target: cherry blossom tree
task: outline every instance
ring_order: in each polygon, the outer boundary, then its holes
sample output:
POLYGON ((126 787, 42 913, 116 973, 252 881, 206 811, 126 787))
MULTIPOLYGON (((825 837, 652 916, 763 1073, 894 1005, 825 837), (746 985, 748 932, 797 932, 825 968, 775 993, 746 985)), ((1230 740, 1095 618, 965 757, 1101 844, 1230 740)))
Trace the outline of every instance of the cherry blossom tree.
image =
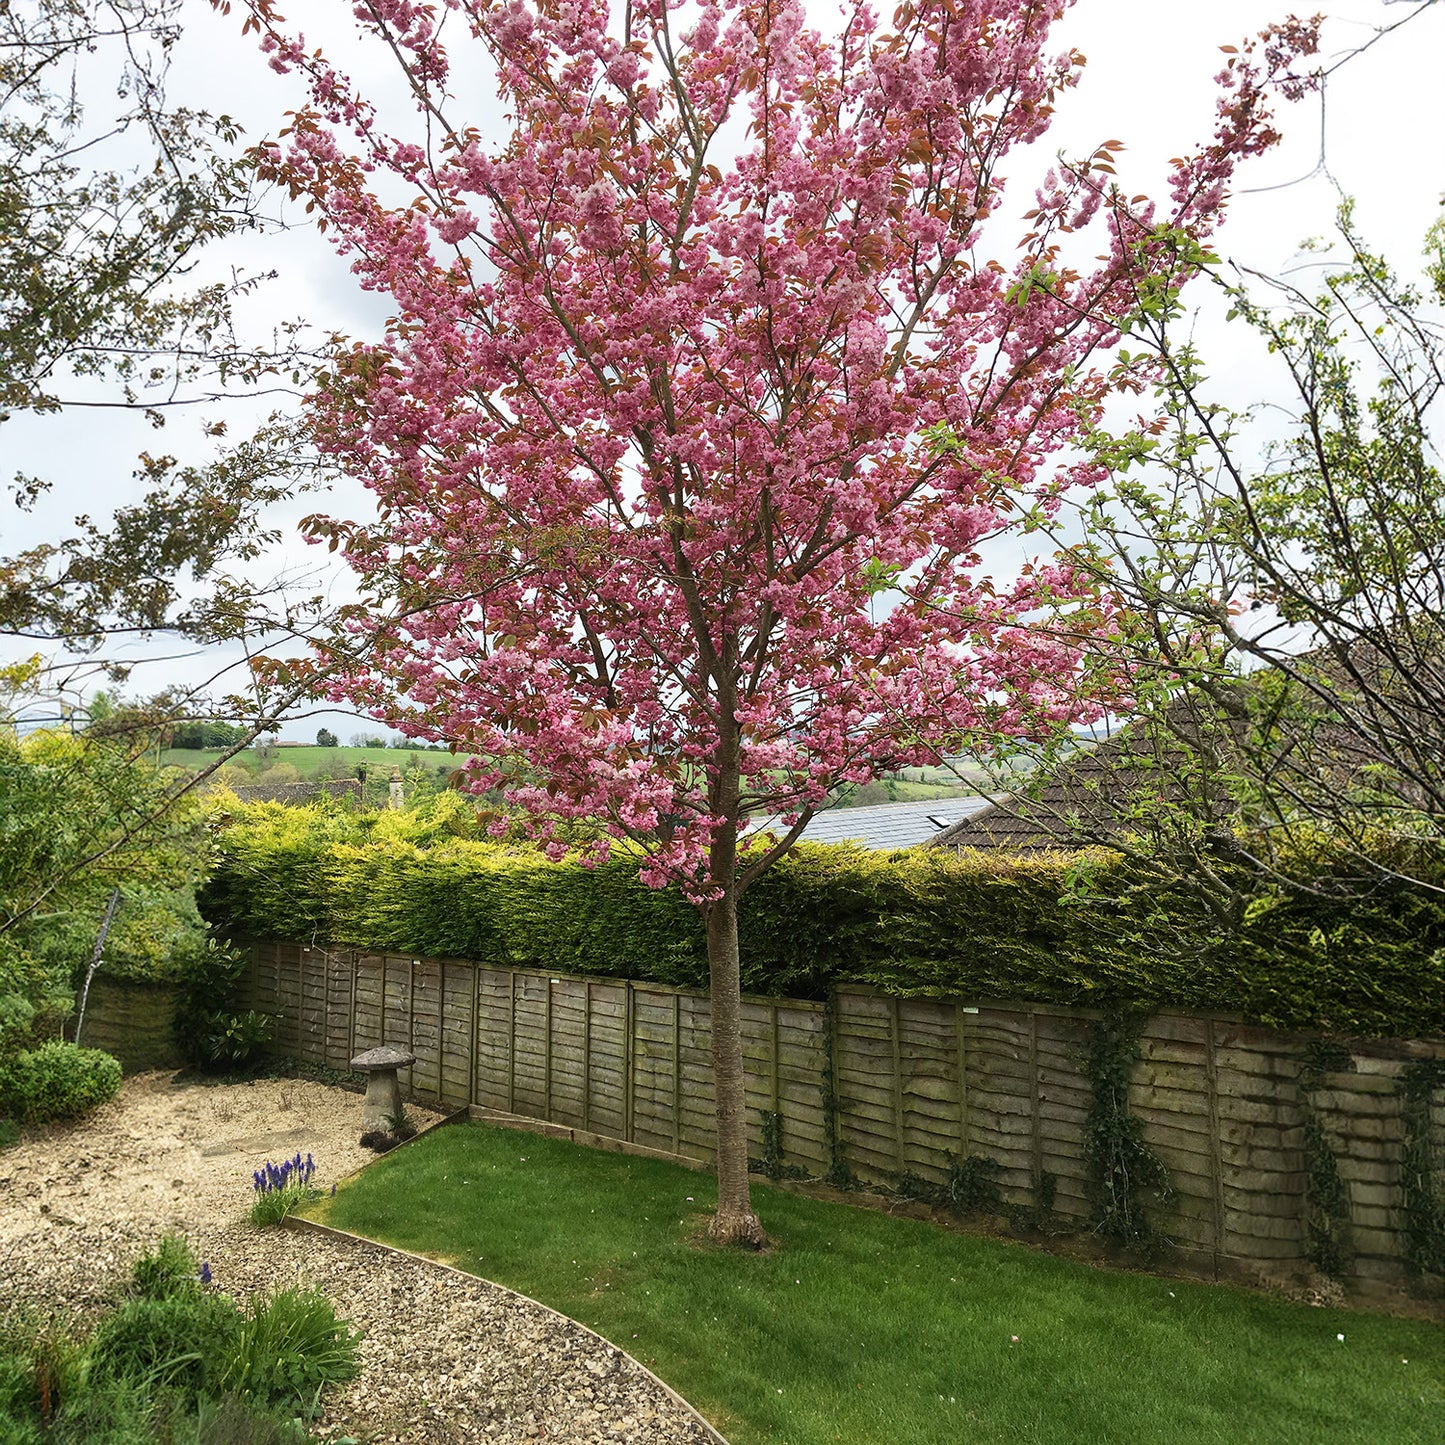
POLYGON ((312 531, 342 549, 368 589, 369 668, 348 672, 338 692, 405 730, 480 754, 470 786, 501 789, 556 857, 582 835, 593 855, 633 846, 648 884, 682 886, 704 915, 710 964, 719 1197, 714 1237, 760 1245, 765 1235, 749 1201, 739 1022, 738 899, 793 842, 834 786, 1098 709, 1086 659, 1089 635, 1111 626, 1108 601, 1067 567, 1044 559, 1005 583, 984 575, 983 550, 994 538, 1042 524, 1065 491, 1098 475, 1069 444, 1096 419, 1112 385, 1105 349, 1145 288, 1172 291, 1196 268, 1236 163, 1272 142, 1263 95, 1311 42, 1308 26, 1277 29, 1228 63, 1213 140, 1175 166, 1162 207, 1111 190, 1113 143, 1047 175, 1025 228, 1000 222, 1005 158, 1044 134, 1083 57, 1047 54, 1048 32, 1068 0, 905 0, 886 27, 863 0, 846 0, 837 35, 816 32, 798 0, 709 0, 682 13, 662 0, 455 0, 442 12, 404 0, 360 0, 359 28, 395 56, 415 104, 410 121, 392 123, 263 0, 250 0, 248 19, 276 68, 306 75, 311 101, 263 158, 266 171, 315 205, 365 286, 396 301, 387 336, 340 356, 310 405, 321 444, 374 491, 380 515, 368 525, 313 519, 312 531), (447 26, 467 32, 490 66, 511 127, 500 146, 455 114, 451 91, 476 83, 441 43, 447 26))

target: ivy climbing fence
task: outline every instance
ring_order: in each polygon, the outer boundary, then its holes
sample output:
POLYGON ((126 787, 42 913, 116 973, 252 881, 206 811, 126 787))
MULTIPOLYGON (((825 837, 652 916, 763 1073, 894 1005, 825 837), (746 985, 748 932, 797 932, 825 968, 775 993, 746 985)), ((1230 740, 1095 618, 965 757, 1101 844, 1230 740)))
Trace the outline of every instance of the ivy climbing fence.
MULTIPOLYGON (((1133 1023, 1065 1007, 882 995, 864 988, 837 987, 826 1002, 745 998, 742 1025, 752 1152, 764 1173, 889 1187, 922 1198, 1012 1211, 1036 1226, 1138 1236, 1148 1229, 1216 1270, 1318 1268, 1359 1285, 1389 1288, 1445 1268, 1445 1041, 1333 1041, 1255 1028, 1223 1016, 1162 1013, 1133 1023)), ((714 1134, 707 994, 625 979, 579 977, 448 960, 261 941, 252 946, 246 1004, 276 1016, 275 1051, 344 1071, 354 1054, 383 1043, 407 1046, 418 1060, 402 1077, 412 1096, 571 1129, 579 1139, 709 1162, 714 1134)))

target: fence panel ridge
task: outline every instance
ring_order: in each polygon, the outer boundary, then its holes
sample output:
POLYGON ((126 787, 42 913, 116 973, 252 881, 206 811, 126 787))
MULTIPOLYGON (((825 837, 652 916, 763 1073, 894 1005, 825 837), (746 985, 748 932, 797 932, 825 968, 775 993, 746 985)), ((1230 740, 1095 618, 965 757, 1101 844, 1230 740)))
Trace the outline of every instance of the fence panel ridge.
MULTIPOLYGON (((1097 1189, 1086 1136, 1094 1098, 1089 1055, 1100 1012, 1005 1001, 893 996, 846 984, 823 1002, 744 995, 740 1014, 751 1154, 768 1174, 855 1182, 940 1200, 987 1197, 1031 1220, 1086 1228, 1095 1216, 1097 1189)), ((1445 1088, 1407 1117, 1410 1070, 1445 1068, 1445 1045, 1437 1040, 1338 1040, 1253 1027, 1230 1015, 1160 1013, 1140 1025, 1126 1104, 1141 1142, 1165 1167, 1172 1192, 1147 1206, 1158 1234, 1206 1266, 1260 1266, 1303 1279, 1320 1260, 1318 1179, 1335 1179, 1336 1274, 1356 1285, 1396 1291, 1411 1281, 1409 1148, 1439 1161, 1445 1148, 1445 1088)), ((263 939, 252 944, 239 1002, 275 1017, 274 1050, 308 1064, 343 1069, 358 1052, 386 1043, 408 1047, 417 1059, 402 1083, 418 1098, 520 1118, 615 1147, 707 1164, 714 1150, 710 1003, 705 991, 632 980, 263 939)))

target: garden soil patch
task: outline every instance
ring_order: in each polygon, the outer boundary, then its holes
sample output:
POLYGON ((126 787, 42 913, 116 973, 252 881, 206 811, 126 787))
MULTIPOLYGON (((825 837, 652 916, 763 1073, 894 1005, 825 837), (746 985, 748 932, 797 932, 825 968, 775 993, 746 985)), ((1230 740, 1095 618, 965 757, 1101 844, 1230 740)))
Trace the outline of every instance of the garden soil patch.
MULTIPOLYGON (((359 1379, 329 1393, 316 1434, 413 1445, 469 1445, 473 1442, 626 1442, 630 1445, 681 1445, 710 1439, 698 1422, 630 1358, 566 1319, 503 1289, 358 1241, 249 1225, 253 1169, 301 1152, 316 1159, 315 1183, 324 1188, 375 1158, 359 1146, 362 1100, 355 1094, 309 1081, 263 1080, 228 1085, 178 1081, 167 1073, 131 1076, 117 1099, 78 1125, 28 1131, 0 1157, 0 1310, 27 1305, 93 1316, 117 1298, 136 1259, 167 1231, 181 1232, 211 1268, 215 1286, 239 1297, 296 1284, 321 1288, 364 1335, 359 1379)), ((438 1117, 413 1107, 412 1115, 422 1127, 438 1117)))

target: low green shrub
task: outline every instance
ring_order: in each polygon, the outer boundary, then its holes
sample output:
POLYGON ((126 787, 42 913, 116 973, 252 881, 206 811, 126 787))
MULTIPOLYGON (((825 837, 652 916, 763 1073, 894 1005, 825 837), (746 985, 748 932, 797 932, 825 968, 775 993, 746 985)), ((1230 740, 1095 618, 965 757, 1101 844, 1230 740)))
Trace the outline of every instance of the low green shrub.
POLYGON ((166 1393, 156 1394, 146 1379, 96 1377, 62 1406, 47 1427, 33 1410, 8 1413, 0 1400, 0 1440, 6 1445, 309 1445, 313 1438, 297 1415, 230 1397, 217 1400, 202 1398, 189 1405, 166 1393))
POLYGON ((198 1403, 193 1433, 184 1440, 177 1438, 175 1445, 234 1445, 310 1445, 313 1437, 302 1420, 287 1412, 285 1407, 271 1409, 234 1396, 227 1396, 218 1401, 203 1400, 198 1403))
POLYGON ((19 1431, 25 1416, 38 1412, 34 1386, 34 1373, 28 1360, 19 1355, 0 1352, 0 1430, 4 1439, 27 1439, 19 1431))
POLYGON ((161 1238, 155 1249, 138 1260, 132 1271, 131 1292, 137 1297, 147 1299, 163 1299, 195 1295, 201 1289, 201 1269, 188 1241, 178 1234, 167 1234, 161 1238))
POLYGON ((213 939, 181 968, 174 1025, 176 1037, 184 1056, 190 1063, 208 1073, 231 1073, 248 1069, 261 1058, 273 1035, 269 1016, 240 1007, 240 989, 245 967, 245 955, 228 944, 213 939))
MULTIPOLYGON (((46 1425, 61 1411, 67 1401, 84 1393, 89 1371, 89 1352, 85 1341, 64 1318, 24 1307, 0 1314, 0 1427, 11 1421, 36 1421, 46 1425)), ((12 1435, 0 1432, 0 1437, 9 1445, 12 1435)))
POLYGON ((355 1376, 357 1338, 320 1293, 293 1289, 254 1299, 244 1308, 206 1285, 210 1275, 181 1236, 167 1235, 133 1267, 130 1296, 103 1318, 88 1335, 67 1319, 0 1302, 0 1445, 304 1445, 322 1386, 355 1376))
POLYGON ((119 1061, 101 1050, 79 1047, 58 1040, 19 1054, 0 1076, 4 1107, 24 1123, 42 1123, 79 1117, 113 1098, 121 1085, 122 1073, 119 1061))
POLYGON ((242 1318, 228 1297, 199 1289, 159 1298, 138 1298, 127 1300, 97 1328, 92 1343, 97 1367, 106 1378, 146 1377, 191 1405, 201 1395, 220 1395, 242 1328, 242 1318))
POLYGON ((5 1435, 6 1445, 106 1445, 193 1445, 178 1417, 182 1414, 180 1407, 173 1407, 168 1397, 155 1398, 150 1382, 143 1379, 87 1375, 81 1387, 65 1396, 47 1429, 28 1421, 32 1434, 21 1429, 15 1436, 5 1435))
POLYGON ((330 1301, 318 1291, 292 1288, 252 1301, 231 1350, 221 1384, 230 1394, 264 1403, 313 1398, 324 1385, 352 1379, 357 1373, 357 1352, 360 1336, 338 1318, 330 1301))
MULTIPOLYGON (((6 991, 3 980, 4 969, 0 967, 0 1111, 18 1112, 18 1106, 10 1097, 10 1083, 22 1055, 45 1044, 59 1040, 70 1001, 66 997, 40 989, 33 997, 14 991, 6 991)), ((0 1148, 9 1141, 0 1119, 0 1148)))
POLYGON ((31 1034, 36 1015, 36 1008, 31 1000, 17 993, 2 993, 0 997, 0 1059, 12 1057, 25 1049, 31 1042, 31 1034))
POLYGON ((211 1072, 232 1073, 248 1069, 261 1059, 273 1035, 273 1022, 270 1016, 253 1010, 247 1010, 236 1014, 218 1013, 207 1017, 198 1040, 198 1052, 203 1067, 211 1072))

